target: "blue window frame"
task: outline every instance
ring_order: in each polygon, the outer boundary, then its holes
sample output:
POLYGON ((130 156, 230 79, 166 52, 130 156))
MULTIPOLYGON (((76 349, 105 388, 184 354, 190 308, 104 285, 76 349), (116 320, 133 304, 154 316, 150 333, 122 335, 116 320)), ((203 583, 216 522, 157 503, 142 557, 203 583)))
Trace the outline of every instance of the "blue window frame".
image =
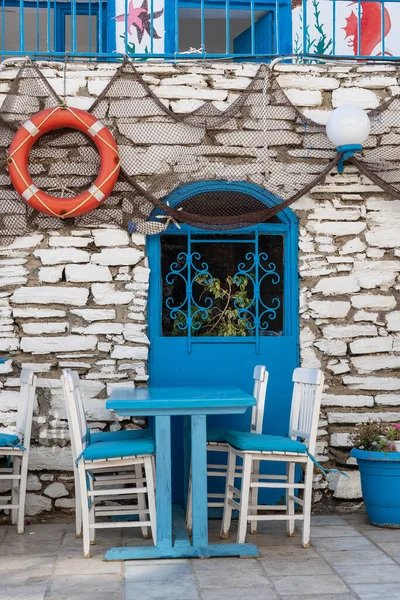
POLYGON ((108 30, 107 25, 109 14, 107 2, 95 0, 87 2, 62 2, 55 0, 2 0, 1 5, 2 12, 1 31, 1 50, 9 54, 20 52, 34 53, 63 54, 67 52, 78 53, 77 47, 82 47, 81 54, 94 54, 107 53, 108 41, 108 30), (13 43, 11 47, 7 40, 8 26, 7 15, 14 10, 19 22, 19 34, 17 43, 14 32, 15 23, 11 23, 13 43), (85 34, 78 37, 77 32, 80 17, 87 17, 85 24, 80 23, 81 30, 85 34))
POLYGON ((182 31, 186 20, 182 16, 191 12, 198 23, 196 35, 191 30, 187 38, 192 41, 194 37, 200 48, 204 49, 207 56, 211 58, 217 55, 269 55, 292 52, 291 2, 287 0, 173 0, 165 3, 165 28, 166 32, 165 53, 171 54, 189 49, 182 46, 182 31), (218 53, 207 45, 207 36, 209 29, 214 38, 214 45, 223 46, 218 53), (209 24, 214 20, 225 21, 216 36, 209 24), (235 31, 236 20, 247 21, 248 25, 240 32, 235 31))
POLYGON ((76 25, 77 21, 80 16, 88 17, 88 28, 87 30, 89 51, 97 53, 103 52, 107 52, 107 2, 62 3, 54 2, 55 18, 54 22, 55 26, 54 32, 55 42, 54 44, 56 52, 76 51, 77 47, 76 25), (70 32, 70 48, 67 48, 67 20, 70 16, 71 27, 70 32))

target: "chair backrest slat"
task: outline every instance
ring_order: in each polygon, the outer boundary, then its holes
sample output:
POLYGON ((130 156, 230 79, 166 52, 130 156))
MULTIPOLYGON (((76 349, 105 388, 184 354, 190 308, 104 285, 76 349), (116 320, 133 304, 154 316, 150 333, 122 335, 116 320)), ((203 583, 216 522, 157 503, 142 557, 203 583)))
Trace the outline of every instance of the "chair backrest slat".
POLYGON ((76 379, 74 372, 69 369, 64 369, 61 379, 65 398, 67 415, 68 419, 72 450, 74 461, 78 458, 87 446, 86 432, 86 421, 83 408, 81 405, 79 394, 79 388, 75 387, 76 379))
POLYGON ((25 448, 29 448, 31 435, 33 414, 36 403, 35 393, 36 391, 37 378, 33 371, 26 369, 22 369, 20 376, 20 394, 17 418, 16 430, 22 444, 25 448))
POLYGON ((253 395, 256 400, 256 405, 252 408, 251 421, 251 433, 262 433, 267 385, 269 373, 267 371, 265 366, 261 365, 257 365, 254 369, 253 377, 254 381, 253 395))
POLYGON ((301 368, 295 368, 292 380, 294 381, 290 422, 290 430, 289 434, 292 439, 300 438, 304 439, 310 453, 313 454, 315 450, 317 432, 324 378, 322 371, 317 369, 301 368))

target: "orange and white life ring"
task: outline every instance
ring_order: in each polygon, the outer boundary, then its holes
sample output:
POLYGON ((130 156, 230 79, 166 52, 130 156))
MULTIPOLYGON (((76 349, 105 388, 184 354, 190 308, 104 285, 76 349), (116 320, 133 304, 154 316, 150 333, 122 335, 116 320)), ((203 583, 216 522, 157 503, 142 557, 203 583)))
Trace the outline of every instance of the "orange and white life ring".
POLYGON ((45 214, 62 218, 70 218, 85 214, 101 204, 111 193, 117 181, 120 169, 120 159, 116 142, 111 132, 96 117, 85 111, 75 108, 59 106, 38 112, 22 125, 15 135, 11 143, 8 154, 8 168, 12 184, 18 193, 28 205, 45 214), (74 197, 58 197, 47 194, 35 185, 28 171, 28 161, 31 148, 42 135, 59 128, 71 128, 81 131, 89 136, 97 147, 100 157, 100 170, 97 177, 89 189, 74 197))

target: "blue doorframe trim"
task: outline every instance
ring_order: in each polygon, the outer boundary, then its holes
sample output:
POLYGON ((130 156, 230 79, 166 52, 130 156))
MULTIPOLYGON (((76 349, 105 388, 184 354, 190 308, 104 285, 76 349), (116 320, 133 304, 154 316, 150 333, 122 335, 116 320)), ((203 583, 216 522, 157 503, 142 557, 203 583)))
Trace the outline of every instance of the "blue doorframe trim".
MULTIPOLYGON (((298 219, 292 209, 288 208, 281 211, 276 215, 282 223, 262 223, 251 227, 214 233, 222 233, 228 235, 244 233, 257 230, 266 234, 285 234, 284 257, 284 327, 283 336, 295 337, 297 345, 298 365, 299 363, 299 288, 298 265, 298 219)), ((231 182, 219 180, 203 181, 191 183, 180 186, 164 199, 173 207, 179 205, 191 197, 200 193, 216 191, 226 191, 239 192, 250 195, 261 201, 267 206, 276 206, 277 198, 260 186, 246 182, 231 182)), ((147 236, 147 252, 151 269, 150 276, 150 284, 148 320, 149 336, 150 340, 161 335, 161 319, 162 299, 159 269, 152 268, 160 259, 160 234, 147 236)), ((179 229, 174 225, 170 225, 163 234, 178 234, 188 231, 205 234, 206 230, 182 224, 179 229)), ((150 378, 152 368, 150 352, 149 367, 150 378)), ((214 338, 209 337, 204 341, 211 342, 214 338)), ((215 338, 220 343, 221 338, 215 338)))
MULTIPOLYGON (((168 200, 169 205, 173 207, 183 202, 189 198, 200 193, 216 191, 228 191, 239 192, 250 195, 264 203, 267 206, 271 207, 276 205, 278 199, 272 194, 263 188, 255 184, 247 182, 219 180, 205 180, 182 185, 178 187, 165 198, 165 204, 168 200)), ((287 208, 279 212, 276 216, 284 223, 294 223, 297 225, 298 221, 297 217, 291 209, 287 208)), ((249 228, 241 228, 240 231, 245 232, 249 228)))

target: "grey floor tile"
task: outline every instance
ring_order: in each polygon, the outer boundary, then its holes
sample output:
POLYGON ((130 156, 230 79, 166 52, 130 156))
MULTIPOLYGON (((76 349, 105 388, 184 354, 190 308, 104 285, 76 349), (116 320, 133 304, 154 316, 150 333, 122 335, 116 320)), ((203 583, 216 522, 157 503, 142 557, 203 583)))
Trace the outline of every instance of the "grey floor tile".
POLYGON ((46 596, 46 600, 122 600, 123 596, 123 583, 121 577, 116 575, 97 575, 94 577, 90 573, 90 565, 89 560, 85 560, 88 564, 88 575, 67 575, 55 578, 51 583, 46 596))
MULTIPOLYGON (((107 529, 105 530, 99 530, 96 534, 96 541, 95 546, 99 546, 110 547, 114 545, 122 546, 122 534, 120 530, 113 529, 111 530, 107 529)), ((76 538, 74 531, 67 531, 63 539, 62 548, 70 547, 73 548, 82 548, 82 538, 76 538)))
POLYGON ((323 526, 323 525, 311 527, 311 539, 330 537, 330 538, 339 537, 352 537, 361 536, 361 534, 354 528, 348 524, 345 524, 340 526, 323 526))
POLYGON ((334 575, 322 575, 302 576, 296 575, 298 576, 276 577, 270 579, 280 595, 313 594, 315 595, 338 594, 348 593, 348 589, 338 576, 334 575))
POLYGON ((398 583, 377 583, 373 584, 360 584, 351 586, 355 593, 359 596, 360 600, 381 600, 385 599, 396 600, 400 600, 400 588, 398 583))
POLYGON ((366 536, 375 542, 396 542, 400 544, 400 529, 392 529, 378 528, 372 526, 371 530, 368 530, 364 532, 366 536))
POLYGON ((2 544, 0 544, 0 557, 11 555, 20 555, 49 556, 53 557, 60 547, 60 539, 38 540, 33 540, 22 535, 17 539, 7 540, 7 536, 2 544))
POLYGON ((193 572, 192 565, 188 562, 175 561, 176 563, 163 564, 159 562, 151 565, 142 564, 136 565, 131 563, 125 566, 125 581, 131 583, 149 583, 153 584, 158 583, 170 583, 193 580, 193 572))
POLYGON ((103 561, 103 553, 100 554, 95 556, 92 555, 89 563, 82 556, 67 558, 58 558, 55 564, 54 577, 60 577, 71 574, 80 574, 85 575, 90 574, 94 575, 101 574, 114 574, 122 576, 122 563, 118 562, 103 561))
POLYGON ((191 563, 195 572, 206 570, 215 570, 229 568, 242 569, 244 565, 246 569, 259 569, 259 560, 254 558, 247 559, 243 559, 234 557, 225 557, 227 558, 220 557, 222 558, 198 559, 193 559, 191 563))
POLYGON ((326 551, 320 552, 325 560, 334 567, 341 565, 351 565, 356 566, 393 564, 393 560, 383 552, 380 551, 375 548, 373 549, 357 550, 331 551, 326 551))
POLYGON ((311 541, 317 552, 322 551, 328 551, 361 550, 368 549, 372 550, 377 548, 370 540, 361 535, 357 537, 340 537, 334 538, 330 537, 322 538, 315 538, 311 541))
POLYGON ((283 558, 290 557, 294 557, 298 560, 307 560, 316 559, 320 556, 314 547, 307 548, 303 548, 299 539, 297 544, 292 546, 270 545, 265 546, 257 545, 260 553, 261 557, 283 558))
POLYGON ((335 526, 340 525, 345 526, 346 522, 342 516, 336 515, 312 515, 311 520, 311 527, 316 526, 314 525, 335 526))
POLYGON ((45 582, 40 584, 28 585, 14 585, 11 587, 4 587, 0 585, 0 596, 1 600, 44 600, 45 596, 46 588, 45 582))
MULTIPOLYGON (((67 531, 67 523, 40 523, 26 526, 24 535, 33 536, 37 539, 49 539, 49 537, 60 536, 67 531)), ((15 534, 16 538, 21 536, 16 533, 16 527, 9 527, 9 532, 15 534)))
POLYGON ((7 526, 0 526, 0 543, 2 542, 5 537, 7 530, 7 526))
POLYGON ((239 559, 212 559, 201 561, 197 560, 192 563, 195 574, 200 588, 219 588, 224 589, 230 587, 245 588, 249 586, 263 586, 269 583, 261 564, 255 559, 239 559))
MULTIPOLYGON (((19 557, 15 556, 2 556, 0 560, 0 581, 2 586, 20 586, 40 584, 45 584, 51 574, 55 561, 55 557, 49 557, 37 556, 33 553, 29 555, 23 555, 19 557)), ((2 597, 0 593, 0 598, 2 597)))
POLYGON ((368 529, 375 528, 370 523, 365 512, 361 514, 351 515, 346 515, 342 518, 350 525, 361 531, 368 529))
POLYGON ((363 522, 367 523, 368 521, 368 517, 366 512, 364 511, 356 511, 358 512, 348 513, 343 513, 343 515, 341 515, 346 522, 363 522))
POLYGON ((150 546, 154 545, 154 543, 152 539, 148 539, 132 537, 125 537, 123 540, 122 544, 118 544, 114 543, 109 547, 122 546, 126 547, 129 546, 135 547, 142 546, 150 546))
MULTIPOLYGON (((301 532, 297 531, 295 535, 291 537, 287 536, 285 531, 279 534, 266 534, 268 533, 248 534, 246 537, 246 543, 250 543, 254 544, 259 547, 260 546, 282 547, 284 546, 289 548, 292 547, 302 548, 301 541, 301 532)), ((224 540, 230 542, 236 542, 236 535, 229 535, 229 540, 224 540)))
POLYGON ((297 560, 296 557, 291 556, 284 558, 283 557, 277 558, 265 558, 260 561, 263 565, 268 577, 276 576, 303 575, 312 575, 316 574, 323 575, 333 575, 334 573, 331 567, 322 559, 297 560))
POLYGON ((393 565, 369 565, 364 568, 357 566, 337 566, 336 570, 339 576, 348 584, 386 583, 400 582, 400 566, 395 564, 393 565))
POLYGON ((397 561, 400 555, 400 539, 399 541, 385 542, 377 542, 377 545, 385 552, 394 557, 398 557, 396 559, 397 561))
POLYGON ((200 598, 194 578, 191 582, 182 582, 171 583, 159 582, 158 584, 140 583, 129 582, 125 584, 124 591, 124 600, 136 600, 140 599, 145 600, 200 600, 200 598))
POLYGON ((200 592, 202 600, 277 600, 278 597, 270 585, 251 587, 244 588, 204 589, 200 592))
MULTIPOLYGON (((282 600, 321 600, 321 595, 311 595, 307 594, 305 595, 295 595, 285 596, 287 595, 282 596, 282 600)), ((328 594, 323 596, 323 600, 354 600, 354 596, 351 594, 328 594)))
MULTIPOLYGON (((120 530, 100 530, 96 535, 96 543, 91 546, 91 556, 103 557, 106 550, 115 546, 122 546, 122 535, 120 530)), ((78 558, 83 557, 83 543, 81 538, 75 538, 75 532, 71 531, 66 533, 59 550, 59 558, 78 558)))

